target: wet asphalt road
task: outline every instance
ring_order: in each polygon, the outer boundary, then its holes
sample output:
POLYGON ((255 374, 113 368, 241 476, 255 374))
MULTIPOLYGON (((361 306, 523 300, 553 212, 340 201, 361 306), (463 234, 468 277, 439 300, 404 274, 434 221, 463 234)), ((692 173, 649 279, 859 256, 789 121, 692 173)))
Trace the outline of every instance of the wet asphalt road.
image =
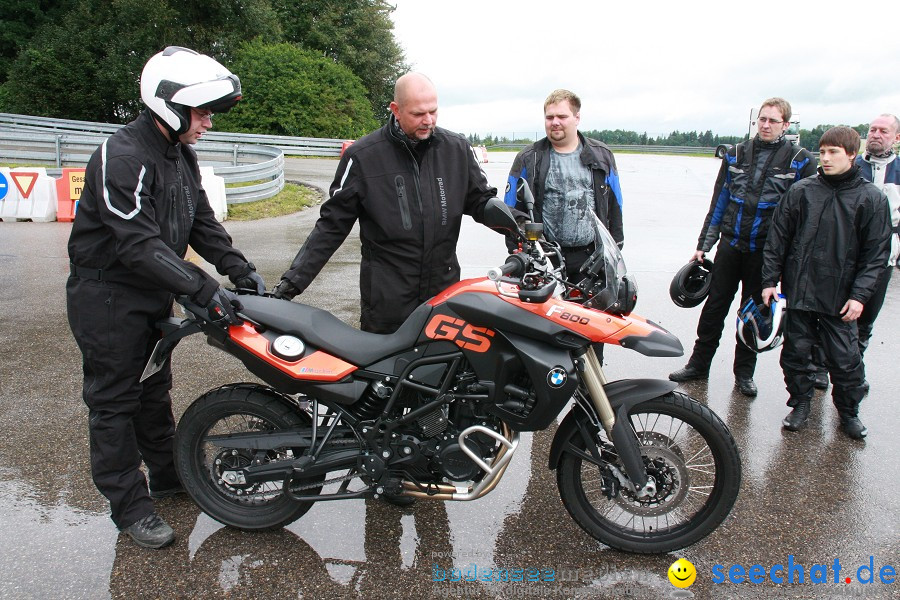
MULTIPOLYGON (((737 504, 724 525, 703 541, 680 552, 661 556, 634 556, 605 548, 578 529, 559 501, 554 474, 545 468, 552 431, 525 434, 504 480, 487 498, 471 503, 419 502, 409 510, 367 500, 320 504, 283 531, 251 534, 225 528, 205 516, 185 497, 160 501, 157 508, 179 536, 172 548, 144 551, 116 531, 89 476, 85 407, 80 398, 80 357, 66 323, 64 294, 68 224, 1 223, 0 232, 0 398, 0 598, 383 598, 510 597, 677 598, 665 572, 682 555, 696 565, 698 579, 687 591, 700 598, 900 598, 900 583, 879 583, 879 569, 887 564, 900 571, 900 484, 895 341, 900 328, 900 277, 893 281, 866 360, 872 390, 860 409, 870 437, 859 443, 841 435, 829 395, 817 394, 810 427, 798 433, 783 432, 779 424, 788 409, 776 352, 762 355, 757 368, 758 397, 752 401, 734 391, 730 367, 734 355, 728 328, 708 381, 683 388, 718 414, 728 423, 742 452, 744 478, 737 504), (815 564, 826 566, 827 583, 731 583, 726 579, 731 566, 786 565, 790 556, 809 573, 815 564), (556 570, 556 581, 492 584, 434 581, 443 572, 490 568, 556 570), (721 565, 727 582, 713 584, 714 566, 721 565), (875 569, 873 584, 859 582, 867 578, 870 556, 875 569), (835 583, 835 559, 843 569, 835 583)), ((700 309, 677 309, 668 299, 668 281, 691 254, 707 206, 718 162, 703 158, 621 155, 618 159, 625 201, 626 261, 641 285, 636 312, 674 331, 689 353, 700 309)), ((268 283, 273 285, 311 229, 318 211, 250 223, 226 223, 238 246, 255 262, 268 283)), ((195 336, 181 343, 174 356, 175 387, 172 393, 176 417, 201 393, 223 383, 253 379, 240 364, 195 336)), ((351 237, 300 300, 328 309, 350 324, 358 324, 358 241, 351 237)), ((469 221, 459 250, 465 276, 478 276, 505 257, 500 237, 469 221)), ((685 359, 653 359, 613 347, 606 354, 608 378, 661 377, 684 364, 685 359)), ((327 187, 337 162, 325 160, 289 160, 288 177, 327 187)), ((511 155, 491 156, 485 168, 493 184, 503 186, 511 155)))

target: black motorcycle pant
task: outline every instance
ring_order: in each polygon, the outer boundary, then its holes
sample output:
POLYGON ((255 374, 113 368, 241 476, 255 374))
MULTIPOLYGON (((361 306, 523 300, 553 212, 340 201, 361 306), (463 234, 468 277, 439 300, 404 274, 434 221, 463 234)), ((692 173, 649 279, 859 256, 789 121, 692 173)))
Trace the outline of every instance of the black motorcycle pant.
POLYGON ((143 290, 103 281, 70 277, 67 283, 67 306, 69 323, 83 357, 83 399, 89 410, 90 457, 93 480, 98 489, 110 502, 112 519, 119 528, 124 528, 155 511, 141 467, 142 460, 149 473, 149 489, 163 490, 178 486, 178 480, 173 461, 173 442, 175 426, 169 393, 172 381, 169 365, 143 382, 138 381, 160 333, 154 323, 171 315, 172 295, 161 290, 143 290))
MULTIPOLYGON (((726 243, 720 243, 717 250, 711 274, 710 292, 703 306, 697 328, 697 338, 688 365, 700 371, 708 371, 720 341, 726 322, 733 325, 736 317, 729 314, 739 283, 741 287, 741 307, 751 296, 760 302, 762 289, 761 274, 763 255, 761 250, 753 252, 743 252, 736 250, 726 243)), ((758 355, 739 342, 736 342, 733 370, 735 376, 744 377, 753 377, 758 355)))
MULTIPOLYGON (((884 303, 894 267, 887 267, 879 277, 876 288, 869 300, 864 306, 863 311, 857 322, 860 354, 863 358, 871 339, 874 323, 884 303)), ((820 348, 815 348, 812 355, 815 371, 822 372, 826 371, 824 355, 820 348)))
POLYGON ((859 406, 864 396, 862 385, 865 378, 864 367, 859 351, 857 326, 855 321, 845 322, 838 316, 794 309, 788 309, 785 314, 784 329, 784 342, 780 360, 789 397, 788 406, 794 406, 800 400, 810 400, 814 394, 814 373, 808 368, 813 347, 818 344, 825 356, 825 363, 831 378, 833 402, 842 419, 857 416, 859 406))

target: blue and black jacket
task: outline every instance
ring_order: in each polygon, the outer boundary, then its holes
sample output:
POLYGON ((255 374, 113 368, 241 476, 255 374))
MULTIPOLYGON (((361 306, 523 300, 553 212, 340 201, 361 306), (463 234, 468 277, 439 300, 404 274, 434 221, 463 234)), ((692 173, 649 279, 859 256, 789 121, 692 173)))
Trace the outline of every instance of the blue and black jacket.
POLYGON ((754 252, 763 250, 766 237, 776 206, 793 183, 816 173, 816 160, 809 151, 783 139, 768 152, 764 164, 759 166, 760 152, 765 144, 756 137, 732 148, 724 157, 714 189, 711 204, 698 240, 697 250, 709 252, 719 239, 742 252, 754 252), (757 176, 757 169, 762 169, 761 176, 757 176))
MULTIPOLYGON (((592 174, 595 203, 595 213, 621 248, 624 242, 622 211, 622 195, 614 155, 605 143, 591 138, 587 138, 578 132, 582 147, 581 162, 590 169, 592 174)), ((523 203, 517 200, 516 193, 518 179, 522 177, 527 181, 535 199, 534 218, 536 222, 542 222, 542 208, 544 196, 544 186, 550 165, 550 154, 551 144, 546 137, 518 152, 510 171, 504 199, 506 204, 526 214, 526 209, 523 203)))

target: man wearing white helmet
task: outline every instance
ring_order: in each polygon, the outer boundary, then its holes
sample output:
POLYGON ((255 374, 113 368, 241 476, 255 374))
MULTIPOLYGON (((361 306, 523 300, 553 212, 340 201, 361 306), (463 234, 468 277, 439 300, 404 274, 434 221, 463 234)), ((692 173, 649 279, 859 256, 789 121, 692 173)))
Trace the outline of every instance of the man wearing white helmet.
POLYGON ((175 470, 172 451, 175 426, 169 393, 172 382, 169 366, 141 382, 142 371, 160 334, 154 323, 171 315, 174 294, 186 295, 208 310, 213 319, 237 322, 232 303, 235 297, 200 267, 184 260, 188 244, 238 287, 264 293, 265 285, 253 266, 234 246, 225 229, 216 221, 201 182, 197 156, 192 147, 211 126, 212 113, 228 111, 242 96, 239 79, 216 61, 186 48, 170 47, 150 58, 141 75, 141 96, 148 110, 109 138, 95 151, 87 165, 84 188, 69 240, 70 274, 66 287, 69 324, 83 356, 83 398, 89 409, 90 451, 93 481, 110 503, 113 522, 143 547, 160 548, 174 541, 174 530, 155 513, 153 500, 183 492, 175 470), (141 470, 141 461, 147 466, 150 485, 141 470))

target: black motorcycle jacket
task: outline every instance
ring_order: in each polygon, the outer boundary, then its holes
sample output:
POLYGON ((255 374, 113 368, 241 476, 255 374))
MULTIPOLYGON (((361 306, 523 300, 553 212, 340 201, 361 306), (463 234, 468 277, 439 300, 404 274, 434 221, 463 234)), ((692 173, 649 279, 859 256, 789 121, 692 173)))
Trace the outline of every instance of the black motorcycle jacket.
POLYGON ((765 246, 762 273, 762 288, 774 287, 780 280, 788 308, 837 315, 849 298, 865 304, 872 294, 889 256, 891 224, 889 205, 885 194, 858 175, 858 167, 853 167, 852 175, 838 182, 828 181, 822 174, 803 180, 792 186, 779 205, 765 246))
POLYGON ((147 110, 136 119, 112 135, 94 152, 86 168, 85 185, 78 206, 68 244, 69 256, 75 272, 89 272, 99 279, 145 289, 162 289, 190 296, 200 305, 206 305, 219 285, 218 281, 196 264, 183 260, 189 245, 220 272, 234 279, 251 268, 243 255, 233 247, 231 238, 215 217, 202 186, 196 152, 188 145, 168 142, 147 110))
MULTIPOLYGON (((578 136, 582 145, 581 162, 591 170, 594 194, 594 212, 621 248, 624 243, 624 238, 621 188, 614 156, 611 150, 601 141, 586 137, 578 131, 578 136)), ((506 204, 527 215, 525 204, 518 200, 516 192, 519 177, 526 179, 534 197, 534 220, 541 223, 543 212, 544 186, 550 166, 550 156, 551 144, 546 137, 521 150, 515 158, 509 174, 504 200, 506 204)))
POLYGON ((460 270, 455 251, 463 215, 468 214, 481 223, 485 203, 496 195, 496 189, 490 186, 466 139, 459 134, 437 127, 430 138, 411 148, 392 117, 388 124, 353 143, 341 157, 330 191, 330 197, 321 207, 317 224, 283 276, 300 292, 306 289, 350 232, 355 222, 359 221, 362 259, 360 269, 361 321, 367 329, 378 330, 396 328, 420 304, 460 279, 460 270))
POLYGON ((708 253, 719 239, 742 252, 762 251, 766 237, 776 206, 790 186, 800 180, 815 174, 816 160, 810 152, 784 139, 770 144, 760 141, 758 136, 731 148, 723 159, 713 193, 710 208, 703 225, 698 241, 697 249, 708 253), (757 165, 760 152, 769 154, 763 164, 757 165))

